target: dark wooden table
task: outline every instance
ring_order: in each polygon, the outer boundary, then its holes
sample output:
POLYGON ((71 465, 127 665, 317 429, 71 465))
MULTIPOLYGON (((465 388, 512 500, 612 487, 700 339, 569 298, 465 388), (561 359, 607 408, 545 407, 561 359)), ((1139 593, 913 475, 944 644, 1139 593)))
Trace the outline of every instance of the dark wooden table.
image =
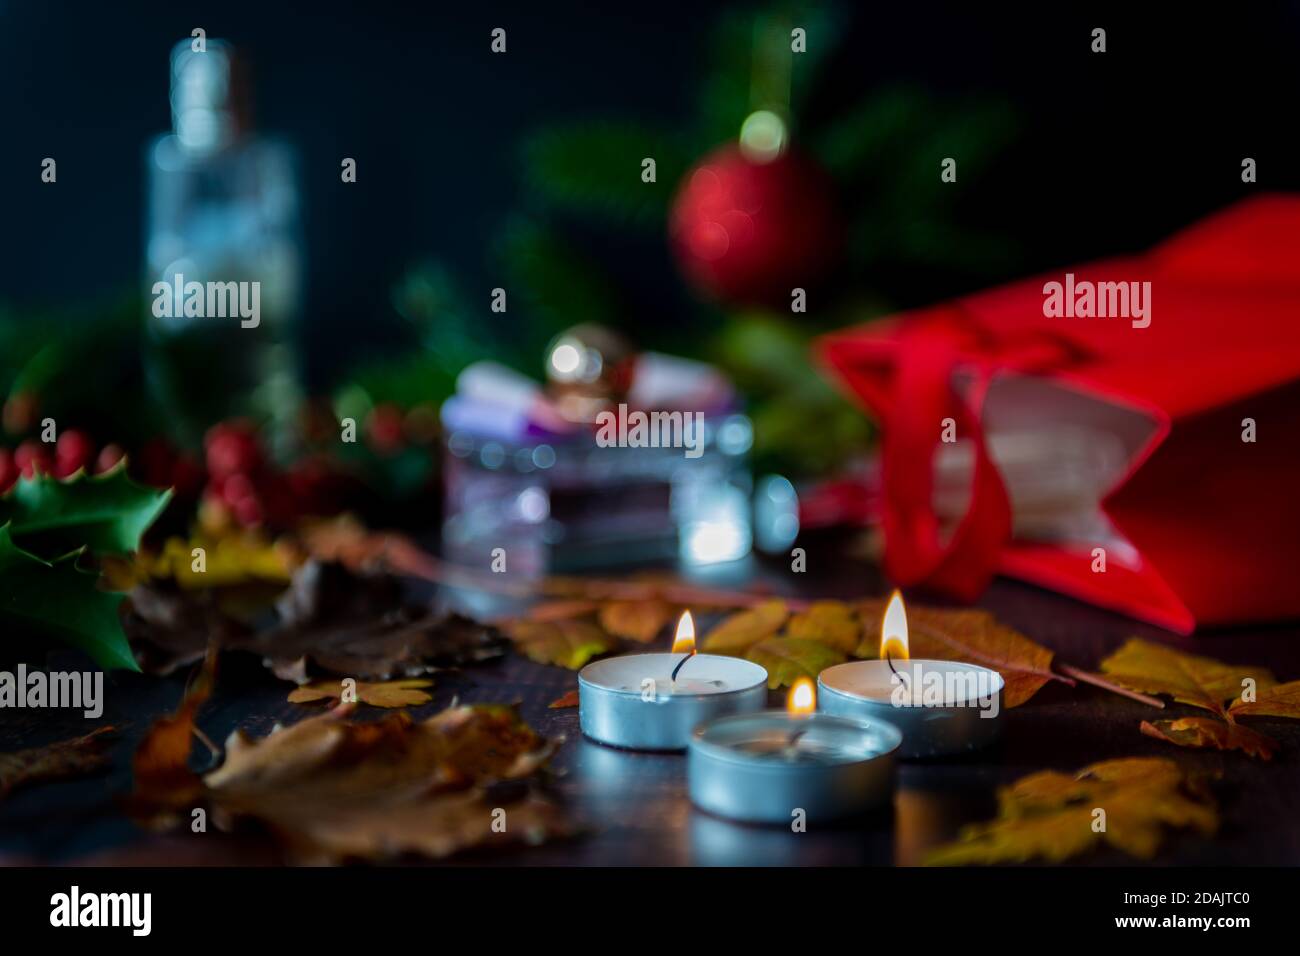
MULTIPOLYGON (((1005 713, 1004 738, 997 748, 960 761, 902 764, 894 809, 847 826, 796 834, 786 829, 736 825, 693 809, 685 796, 684 756, 624 752, 597 745, 580 736, 577 709, 549 710, 548 704, 577 685, 575 673, 510 656, 504 661, 437 677, 434 702, 415 711, 430 714, 452 702, 520 702, 525 718, 542 733, 567 737, 558 755, 558 794, 587 831, 580 838, 539 847, 471 855, 462 862, 556 865, 712 865, 913 864, 927 847, 954 837, 961 825, 993 814, 996 787, 1041 769, 1075 770, 1094 761, 1133 755, 1164 755, 1220 778, 1214 786, 1222 808, 1223 828, 1214 839, 1180 835, 1167 842, 1155 864, 1231 865, 1300 864, 1300 722, 1262 721, 1255 725, 1279 740, 1283 748, 1270 764, 1233 753, 1182 749, 1140 735, 1138 723, 1156 713, 1145 705, 1087 686, 1047 685, 1028 704, 1005 713)), ((116 801, 130 789, 129 756, 149 721, 175 706, 183 691, 183 678, 162 679, 121 673, 108 677, 103 722, 126 726, 113 751, 113 769, 98 777, 32 787, 0 803, 0 859, 8 862, 231 863, 261 860, 263 853, 218 835, 161 838, 145 835, 123 816, 116 801)), ((999 580, 980 603, 1078 667, 1091 668, 1130 635, 1138 635, 1225 660, 1266 665, 1282 680, 1300 677, 1300 626, 1293 624, 1225 630, 1185 639, 1026 585, 999 580)), ((793 575, 782 565, 751 560, 705 577, 710 584, 739 585, 761 579, 781 593, 846 598, 880 594, 885 588, 873 566, 847 558, 840 544, 831 539, 808 546, 808 571, 793 575)), ((285 702, 286 688, 250 660, 232 655, 200 724, 217 741, 238 726, 256 735, 315 711, 285 702)), ((86 721, 66 712, 0 710, 0 750, 12 750, 86 733, 86 721)), ((1084 857, 1083 865, 1131 862, 1115 850, 1084 857)), ((1165 716, 1192 712, 1175 704, 1165 716)))

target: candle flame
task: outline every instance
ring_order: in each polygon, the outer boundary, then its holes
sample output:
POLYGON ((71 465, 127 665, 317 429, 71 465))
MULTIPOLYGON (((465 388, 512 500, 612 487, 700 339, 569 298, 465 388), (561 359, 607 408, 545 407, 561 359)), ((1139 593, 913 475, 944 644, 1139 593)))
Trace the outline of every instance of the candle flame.
POLYGON ((691 613, 688 609, 682 615, 677 625, 675 637, 672 647, 672 653, 676 654, 680 653, 695 654, 695 628, 691 613))
POLYGON ((909 632, 905 607, 900 592, 896 589, 892 594, 884 615, 881 628, 880 659, 909 660, 909 632))
POLYGON ((804 677, 795 681, 790 690, 787 701, 787 712, 792 715, 805 715, 814 712, 816 705, 816 694, 814 685, 811 679, 804 677))

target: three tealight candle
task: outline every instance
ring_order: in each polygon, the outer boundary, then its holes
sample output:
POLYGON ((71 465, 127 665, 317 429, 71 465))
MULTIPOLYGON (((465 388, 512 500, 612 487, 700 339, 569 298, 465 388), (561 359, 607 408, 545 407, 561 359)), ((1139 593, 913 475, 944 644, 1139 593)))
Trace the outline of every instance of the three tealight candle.
POLYGON ((688 611, 681 615, 672 652, 626 655, 590 663, 579 674, 580 721, 583 734, 603 744, 635 750, 688 750, 688 790, 693 804, 709 812, 741 821, 784 824, 799 819, 823 821, 862 813, 889 802, 893 793, 894 757, 930 757, 964 752, 990 743, 998 734, 1004 681, 996 671, 970 663, 910 659, 908 623, 901 596, 895 591, 881 623, 881 660, 857 661, 828 668, 819 675, 816 688, 808 678, 794 684, 785 711, 765 710, 767 671, 741 658, 695 653, 693 619, 688 611))

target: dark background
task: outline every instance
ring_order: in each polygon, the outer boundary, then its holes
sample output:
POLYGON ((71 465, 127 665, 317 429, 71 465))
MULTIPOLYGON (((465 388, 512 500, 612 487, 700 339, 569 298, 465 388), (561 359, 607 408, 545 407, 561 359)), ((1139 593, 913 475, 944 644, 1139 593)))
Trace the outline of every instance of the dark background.
MULTIPOLYGON (((502 218, 533 202, 520 177, 519 138, 540 124, 605 116, 685 123, 694 111, 718 5, 706 2, 603 5, 564 3, 482 4, 74 3, 0 0, 0 211, 0 305, 34 309, 81 304, 132 289, 140 274, 145 142, 168 127, 168 51, 195 26, 234 42, 253 62, 257 127, 289 138, 299 148, 308 262, 304 330, 314 380, 331 379, 347 359, 396 340, 388 289, 409 263, 430 254, 448 263, 471 292, 497 286, 486 251, 502 218), (59 160, 57 189, 39 182, 41 158, 59 160), (358 184, 339 183, 342 156, 359 159, 358 184), (508 55, 488 52, 492 27, 508 29, 508 55)), ((849 8, 845 36, 802 121, 809 125, 878 87, 906 81, 944 100, 979 93, 1007 102, 1019 119, 1021 134, 987 174, 959 191, 969 217, 998 224, 1020 240, 1023 254, 999 276, 944 272, 864 278, 904 306, 1050 266, 1142 248, 1177 227, 1252 191, 1300 188, 1293 96, 1300 87, 1300 6, 1293 4, 1178 5, 1134 11, 1082 5, 993 12, 985 5, 875 4, 849 8), (1088 51, 1093 26, 1108 28, 1108 53, 1088 51), (1242 157, 1258 160, 1258 185, 1240 183, 1242 157)), ((661 237, 612 232, 589 241, 631 287, 629 324, 688 322, 683 291, 661 237)))
MULTIPOLYGON (((466 288, 483 296, 500 282, 488 253, 504 217, 540 208, 521 175, 520 141, 536 126, 602 116, 686 125, 697 110, 718 7, 704 2, 628 5, 629 12, 583 4, 302 6, 261 3, 49 3, 0 1, 0 303, 36 317, 55 307, 94 319, 95 304, 132 289, 140 274, 145 142, 168 127, 168 50, 196 25, 233 42, 253 61, 259 128, 288 137, 299 148, 309 269, 304 333, 318 382, 334 377, 356 353, 379 350, 401 338, 388 291, 408 264, 430 254, 452 265, 466 288), (44 155, 60 163, 57 189, 38 181, 44 155), (489 53, 489 30, 508 28, 508 55, 489 53), (339 183, 342 156, 359 159, 359 183, 339 183)), ((967 221, 995 225, 1018 241, 1016 258, 981 270, 940 267, 866 273, 851 279, 903 307, 1052 267, 1142 248, 1188 222, 1248 194, 1300 188, 1294 101, 1300 78, 1300 8, 1275 4, 1109 10, 1071 5, 1005 12, 899 3, 852 10, 842 41, 800 123, 805 129, 893 83, 912 83, 946 104, 974 94, 1006 103, 1018 117, 1019 136, 981 176, 963 177, 951 196, 967 221), (1094 26, 1108 29, 1108 53, 1088 51, 1094 26), (1258 160, 1258 184, 1239 179, 1244 156, 1258 160)), ((1095 689, 1052 686, 1009 718, 1001 750, 968 761, 904 768, 903 790, 943 804, 931 838, 946 839, 992 810, 994 788, 1045 766, 1075 770, 1092 761, 1130 755, 1174 755, 1220 778, 1224 828, 1216 840, 1174 840, 1155 862, 1218 865, 1293 863, 1300 858, 1300 741, 1295 724, 1271 721, 1263 728, 1285 744, 1272 768, 1216 751, 1178 751, 1139 734, 1138 723, 1153 712, 1095 689)), ((452 701, 521 700, 530 723, 571 739, 562 755, 563 787, 582 817, 605 825, 599 838, 546 848, 530 859, 554 863, 904 862, 892 818, 804 841, 723 824, 689 810, 678 759, 607 751, 578 737, 576 713, 546 706, 575 683, 570 672, 513 659, 499 667, 440 679, 429 714, 452 701)), ((183 681, 116 674, 104 719, 124 726, 111 775, 17 794, 5 804, 0 849, 7 859, 187 862, 177 847, 149 845, 117 808, 134 746, 150 721, 181 698, 183 681)), ((1153 628, 1017 583, 999 582, 982 603, 1080 668, 1092 668, 1128 636, 1168 637, 1153 628)), ((580 234, 625 283, 629 326, 690 325, 691 300, 670 261, 663 234, 607 230, 580 234)), ((1293 624, 1200 635, 1178 646, 1194 653, 1269 665, 1283 681, 1298 675, 1293 624)), ((254 666, 252 690, 219 694, 208 729, 218 737, 237 724, 260 734, 288 712, 283 689, 254 666)), ((827 548, 798 586, 823 594, 855 595, 878 583, 868 569, 827 548)), ((10 713, 0 730, 0 750, 35 745, 82 730, 80 717, 66 715, 73 730, 26 711, 10 713)), ((1116 851, 1087 862, 1127 862, 1116 851)))

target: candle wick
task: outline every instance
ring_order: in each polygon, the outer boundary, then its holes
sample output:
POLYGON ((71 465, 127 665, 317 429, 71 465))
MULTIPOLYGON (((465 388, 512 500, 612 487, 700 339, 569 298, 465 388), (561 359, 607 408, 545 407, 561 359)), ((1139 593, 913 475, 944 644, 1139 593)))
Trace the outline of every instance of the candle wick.
POLYGON ((892 663, 892 654, 887 651, 886 657, 888 665, 892 673, 896 676, 900 676, 897 671, 894 667, 892 663))
POLYGON ((675 684, 678 674, 684 665, 693 656, 693 653, 687 653, 680 662, 676 665, 671 674, 670 682, 675 684))
POLYGON ((807 731, 807 728, 801 728, 791 733, 787 740, 783 753, 784 758, 788 760, 792 760, 796 758, 798 754, 798 750, 797 746, 798 742, 807 731))

